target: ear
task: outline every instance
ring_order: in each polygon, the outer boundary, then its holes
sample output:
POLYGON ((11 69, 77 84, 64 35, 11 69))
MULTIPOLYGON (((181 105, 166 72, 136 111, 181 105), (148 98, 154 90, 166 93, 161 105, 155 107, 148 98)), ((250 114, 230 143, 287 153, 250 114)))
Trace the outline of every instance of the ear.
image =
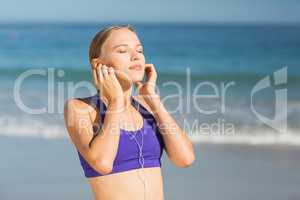
POLYGON ((97 64, 102 63, 100 59, 98 58, 93 58, 91 61, 92 68, 94 69, 99 65, 97 64))

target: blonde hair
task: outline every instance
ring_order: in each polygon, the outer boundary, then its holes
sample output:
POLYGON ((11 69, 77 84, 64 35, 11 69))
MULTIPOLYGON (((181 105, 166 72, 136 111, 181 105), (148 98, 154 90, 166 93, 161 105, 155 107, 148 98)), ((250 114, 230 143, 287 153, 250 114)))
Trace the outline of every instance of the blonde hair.
POLYGON ((109 36, 113 30, 117 30, 125 28, 135 33, 136 33, 134 28, 130 25, 116 25, 114 26, 110 26, 103 29, 98 32, 97 33, 92 40, 90 45, 89 48, 89 61, 91 64, 92 59, 97 58, 101 55, 101 49, 104 43, 109 36))

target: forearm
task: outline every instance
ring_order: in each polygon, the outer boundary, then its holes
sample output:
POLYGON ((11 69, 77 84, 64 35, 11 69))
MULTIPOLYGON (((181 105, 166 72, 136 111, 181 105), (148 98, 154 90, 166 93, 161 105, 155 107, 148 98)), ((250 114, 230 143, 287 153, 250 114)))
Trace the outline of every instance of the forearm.
POLYGON ((151 101, 149 101, 149 98, 147 102, 153 112, 154 117, 157 123, 157 125, 163 137, 166 147, 167 152, 169 157, 173 162, 179 166, 185 166, 190 164, 195 159, 193 147, 192 143, 185 132, 181 129, 173 117, 169 113, 163 104, 158 96, 151 98, 151 101))

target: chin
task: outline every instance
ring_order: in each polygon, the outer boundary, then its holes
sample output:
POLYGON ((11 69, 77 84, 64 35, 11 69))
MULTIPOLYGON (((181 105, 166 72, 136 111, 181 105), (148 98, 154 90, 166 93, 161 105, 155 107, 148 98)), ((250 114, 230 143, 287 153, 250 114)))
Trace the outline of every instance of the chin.
POLYGON ((140 78, 142 79, 138 79, 134 78, 136 79, 132 79, 132 83, 139 82, 140 82, 144 79, 140 78))
POLYGON ((137 75, 133 77, 131 77, 132 82, 134 83, 138 81, 142 81, 143 79, 143 74, 139 75, 137 75))

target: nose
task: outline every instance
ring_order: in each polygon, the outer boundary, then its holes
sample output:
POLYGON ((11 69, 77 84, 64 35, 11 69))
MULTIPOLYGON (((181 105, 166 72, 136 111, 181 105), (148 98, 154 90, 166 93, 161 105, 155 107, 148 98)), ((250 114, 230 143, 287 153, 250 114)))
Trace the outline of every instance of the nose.
POLYGON ((131 61, 139 60, 140 58, 140 57, 139 53, 134 50, 132 50, 131 57, 131 61))

